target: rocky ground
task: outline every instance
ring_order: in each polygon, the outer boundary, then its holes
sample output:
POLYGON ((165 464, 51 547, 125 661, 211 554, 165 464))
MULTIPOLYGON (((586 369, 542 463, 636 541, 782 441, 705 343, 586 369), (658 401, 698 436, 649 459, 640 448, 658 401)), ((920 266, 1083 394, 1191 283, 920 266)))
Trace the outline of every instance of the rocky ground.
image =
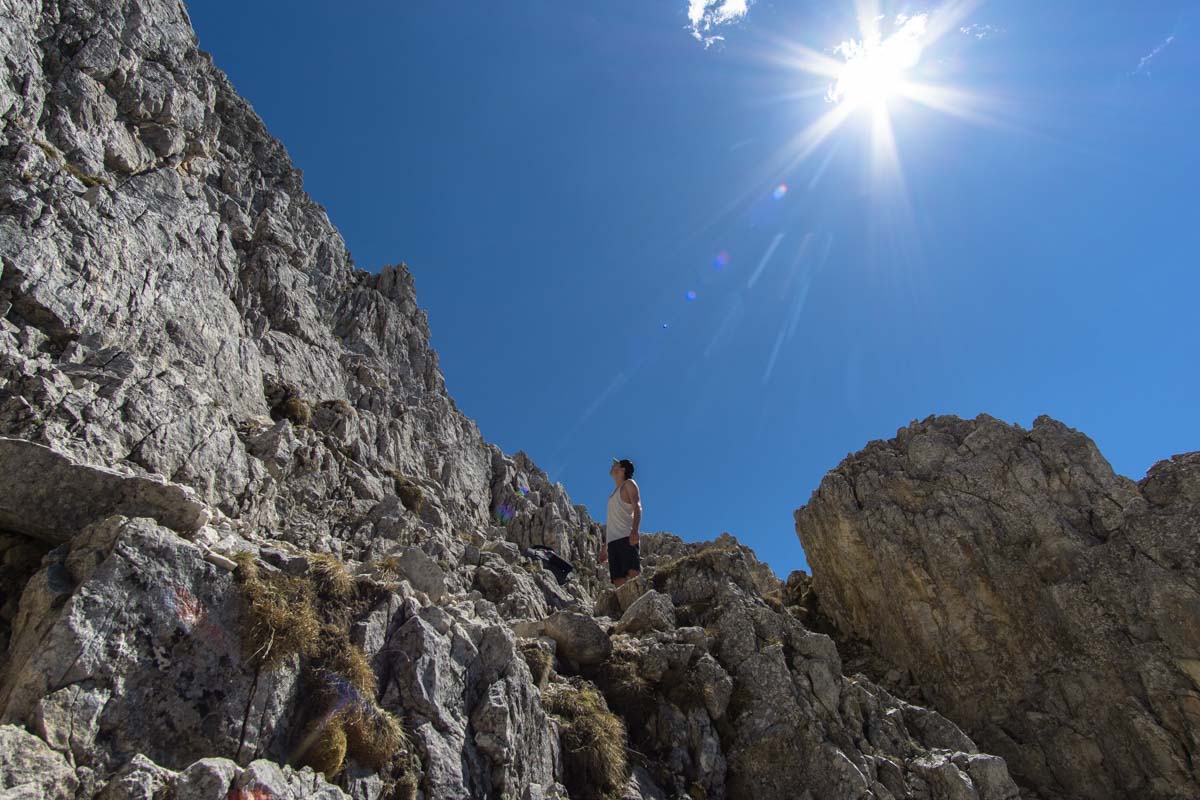
MULTIPOLYGON (((991 701, 964 710, 969 678, 987 693, 997 684, 981 671, 947 676, 892 649, 891 622, 867 625, 869 595, 847 600, 835 544, 813 541, 816 581, 798 574, 783 582, 731 537, 693 545, 665 533, 645 537, 646 576, 614 593, 595 559, 600 527, 523 454, 508 455, 488 444, 447 394, 409 272, 400 264, 371 275, 355 268, 337 231, 307 194, 284 149, 201 50, 177 0, 0 0, 0 740, 0 799, 463 798, 902 798, 1011 800, 1019 795, 1002 758, 982 752, 958 726, 913 699, 943 698, 958 720, 1020 763, 1032 787, 1063 788, 1027 766, 1025 728, 1014 746, 990 735, 991 701), (532 545, 550 546, 578 567, 564 585, 526 552, 532 545), (848 671, 832 635, 856 661, 848 671)), ((1186 555, 1190 461, 1146 484, 1057 494, 1074 525, 1130 545, 1168 574, 1186 555), (1140 523, 1105 506, 1139 494, 1145 501, 1140 523), (1158 522, 1176 526, 1172 545, 1155 538, 1158 522)), ((1152 649, 1142 686, 1122 689, 1157 714, 1130 718, 1130 759, 1153 758, 1140 744, 1189 729, 1184 637, 1161 647, 1145 627, 1131 633, 1152 649)), ((1138 600, 1159 603, 1163 621, 1191 613, 1185 583, 1140 584, 1138 600)), ((1139 787, 1165 791, 1189 779, 1181 743, 1152 785, 1148 761, 1139 787)), ((1035 560, 1039 581, 1071 573, 1077 553, 1048 539, 1049 555, 1035 560)), ((1115 687, 1046 682, 1078 708, 1115 687)), ((1146 564, 1130 579, 1156 579, 1146 564)), ((1115 672, 1132 681, 1129 660, 1115 672)))

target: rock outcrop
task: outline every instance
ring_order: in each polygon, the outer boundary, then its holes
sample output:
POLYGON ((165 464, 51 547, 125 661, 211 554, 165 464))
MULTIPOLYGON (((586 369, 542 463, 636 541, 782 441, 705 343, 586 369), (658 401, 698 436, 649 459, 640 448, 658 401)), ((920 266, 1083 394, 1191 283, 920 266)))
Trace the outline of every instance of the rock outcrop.
POLYGON ((873 442, 828 474, 807 505, 796 512, 796 528, 813 570, 813 585, 821 610, 848 636, 857 637, 920 684, 928 700, 991 751, 1001 755, 1025 784, 1052 798, 1179 798, 1200 796, 1200 572, 1200 453, 1158 463, 1139 484, 1116 475, 1089 438, 1048 418, 1038 418, 1030 431, 983 416, 971 421, 942 416, 911 424, 890 441, 873 442))
MULTIPOLYGON (((409 539, 420 525, 473 531, 498 520, 521 545, 546 543, 570 559, 582 552, 592 521, 523 456, 509 457, 487 444, 447 394, 410 274, 401 264, 371 275, 353 267, 342 238, 303 190, 299 170, 197 43, 182 4, 171 0, 1 1, 0 10, 0 336, 0 435, 45 445, 74 463, 190 487, 216 514, 267 530, 297 545, 355 557, 385 555, 388 544, 409 539), (409 500, 402 509, 389 505, 399 494, 409 500)), ((434 559, 462 556, 453 540, 428 545, 434 559)), ((4 505, 3 517, 33 519, 36 508, 4 505)))
MULTIPOLYGON (((727 536, 718 543, 688 546, 689 554, 659 565, 650 578, 655 590, 669 599, 679 627, 613 634, 613 656, 586 672, 603 688, 611 706, 624 716, 634 748, 649 757, 651 771, 669 797, 752 798, 763 800, 846 798, 966 798, 1016 800, 1018 794, 1001 758, 983 754, 965 734, 935 712, 907 704, 863 678, 845 678, 831 638, 807 630, 791 613, 773 607, 758 591, 765 566, 727 536)), ((644 599, 637 598, 625 613, 634 612, 644 599)), ((649 536, 651 551, 664 549, 649 536)))
MULTIPOLYGON (((939 713, 905 702, 862 677, 845 678, 833 640, 805 628, 779 579, 730 536, 696 545, 666 534, 645 537, 646 576, 612 592, 595 560, 599 526, 522 453, 511 456, 488 444, 448 396, 410 275, 402 264, 371 274, 355 268, 324 211, 309 198, 285 151, 197 45, 184 8, 177 0, 0 0, 0 626, 0 789, 12 797, 69 796, 78 800, 350 797, 354 800, 607 797, 1015 800, 1003 759, 985 753, 939 713), (564 585, 524 550, 549 545, 576 567, 564 585)), ((1183 492, 1164 480, 1155 497, 1183 492)))

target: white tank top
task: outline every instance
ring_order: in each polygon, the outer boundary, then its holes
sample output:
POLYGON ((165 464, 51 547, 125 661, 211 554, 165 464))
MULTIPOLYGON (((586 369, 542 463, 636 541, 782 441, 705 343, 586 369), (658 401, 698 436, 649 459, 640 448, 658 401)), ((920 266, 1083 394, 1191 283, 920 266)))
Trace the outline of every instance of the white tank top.
POLYGON ((607 507, 606 536, 606 542, 611 542, 623 538, 629 537, 632 531, 633 519, 633 505, 627 503, 622 500, 620 494, 621 487, 617 487, 610 496, 607 507))

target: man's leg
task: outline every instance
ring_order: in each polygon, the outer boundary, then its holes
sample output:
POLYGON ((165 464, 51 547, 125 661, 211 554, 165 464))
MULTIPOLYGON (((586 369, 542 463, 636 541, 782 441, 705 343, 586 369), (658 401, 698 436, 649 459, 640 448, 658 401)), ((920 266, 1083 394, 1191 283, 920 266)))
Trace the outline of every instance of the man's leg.
POLYGON ((640 574, 640 569, 630 569, 627 574, 627 577, 621 579, 622 583, 637 578, 640 574))
POLYGON ((618 577, 612 579, 613 586, 618 588, 622 586, 628 579, 624 577, 618 577))

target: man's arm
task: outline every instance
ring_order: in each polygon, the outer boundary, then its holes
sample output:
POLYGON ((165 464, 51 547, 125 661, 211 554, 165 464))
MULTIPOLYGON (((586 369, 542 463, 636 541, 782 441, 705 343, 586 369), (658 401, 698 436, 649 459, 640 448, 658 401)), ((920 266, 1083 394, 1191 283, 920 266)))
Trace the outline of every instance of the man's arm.
POLYGON ((633 506, 632 517, 632 527, 630 537, 630 544, 635 545, 639 544, 640 532, 640 523, 642 515, 642 507, 640 499, 640 491, 636 483, 632 479, 625 482, 621 489, 624 501, 633 506))

